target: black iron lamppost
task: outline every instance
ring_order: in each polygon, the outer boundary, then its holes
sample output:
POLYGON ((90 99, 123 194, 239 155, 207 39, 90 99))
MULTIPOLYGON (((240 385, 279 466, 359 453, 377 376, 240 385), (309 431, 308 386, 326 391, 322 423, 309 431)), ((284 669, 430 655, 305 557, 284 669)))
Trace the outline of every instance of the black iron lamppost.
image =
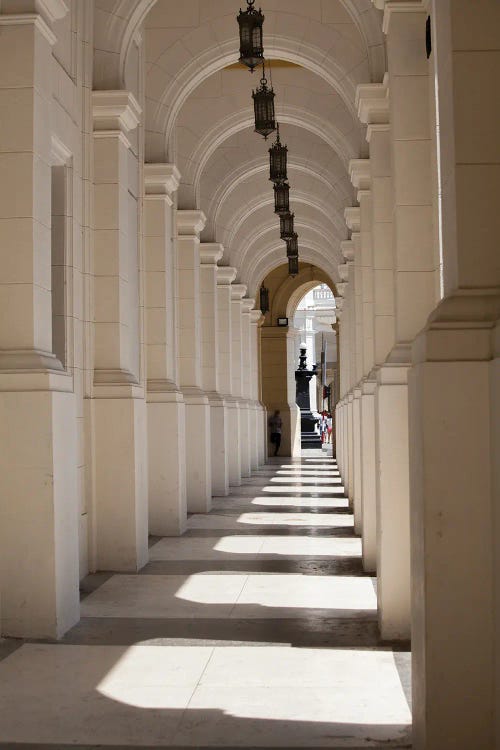
POLYGON ((280 236, 282 240, 287 240, 291 239, 294 233, 294 213, 286 213, 281 215, 280 216, 280 236))
POLYGON ((260 289, 260 308, 261 312, 265 315, 269 310, 269 289, 265 287, 262 282, 260 289))
POLYGON ((294 257, 298 257, 298 236, 296 232, 293 232, 291 238, 286 240, 287 252, 287 258, 294 257))
POLYGON ((265 66, 263 61, 263 73, 260 82, 260 87, 256 90, 251 92, 254 103, 255 131, 267 139, 268 135, 276 129, 274 106, 274 93, 273 89, 267 87, 267 80, 265 76, 265 66))
POLYGON ((283 182, 287 180, 287 146, 280 143, 279 124, 277 122, 276 129, 277 133, 276 140, 272 147, 269 149, 270 161, 270 175, 269 179, 275 183, 283 182))
POLYGON ((276 214, 282 215, 290 213, 289 208, 289 192, 290 186, 286 181, 281 183, 274 183, 274 194, 275 208, 274 210, 276 214))
POLYGON ((299 261, 298 256, 293 256, 288 258, 288 272, 290 276, 295 277, 299 272, 299 261))
POLYGON ((239 25, 240 47, 240 54, 239 61, 248 67, 252 73, 257 66, 263 61, 263 46, 262 29, 264 18, 260 8, 258 11, 253 7, 255 0, 247 0, 247 11, 240 10, 237 20, 239 25))

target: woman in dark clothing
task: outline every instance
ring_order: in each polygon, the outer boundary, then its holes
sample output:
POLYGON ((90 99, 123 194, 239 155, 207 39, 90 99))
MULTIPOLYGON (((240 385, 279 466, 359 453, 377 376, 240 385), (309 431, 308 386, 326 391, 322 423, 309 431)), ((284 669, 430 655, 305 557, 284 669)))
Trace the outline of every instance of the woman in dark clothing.
POLYGON ((276 410, 273 416, 269 418, 270 436, 270 441, 274 444, 275 448, 274 456, 277 456, 280 447, 281 441, 282 425, 282 421, 279 410, 276 410))

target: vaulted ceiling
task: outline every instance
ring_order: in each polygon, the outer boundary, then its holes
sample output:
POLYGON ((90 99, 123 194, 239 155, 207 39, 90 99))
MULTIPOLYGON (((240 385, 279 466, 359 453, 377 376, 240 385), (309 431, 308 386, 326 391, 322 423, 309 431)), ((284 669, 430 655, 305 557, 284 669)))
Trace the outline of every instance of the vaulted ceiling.
MULTIPOLYGON (((274 136, 265 141, 253 131, 252 89, 258 86, 260 75, 238 66, 238 0, 98 0, 95 39, 102 77, 94 82, 95 87, 132 85, 128 80, 134 35, 142 28, 145 47, 146 162, 174 162, 181 173, 178 208, 199 208, 208 216, 202 239, 224 244, 223 263, 237 267, 239 281, 247 284, 252 295, 266 274, 286 260, 284 243, 279 239, 279 221, 274 213, 272 184, 268 179, 268 150, 274 136)), ((300 259, 314 264, 338 281, 337 266, 341 261, 340 242, 348 236, 342 212, 355 198, 348 174, 348 160, 366 155, 365 135, 354 110, 357 83, 381 81, 386 67, 380 14, 369 0, 264 0, 264 49, 269 60, 282 141, 289 146, 290 200, 299 237, 300 259)))

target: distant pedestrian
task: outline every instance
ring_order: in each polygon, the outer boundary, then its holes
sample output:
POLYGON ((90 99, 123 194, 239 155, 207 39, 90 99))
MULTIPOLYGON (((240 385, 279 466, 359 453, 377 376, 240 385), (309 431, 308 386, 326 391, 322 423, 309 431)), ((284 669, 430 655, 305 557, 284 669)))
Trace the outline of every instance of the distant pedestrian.
POLYGON ((326 419, 327 425, 328 444, 332 442, 333 420, 331 413, 328 413, 327 420, 326 419))
POLYGON ((277 456, 280 448, 281 443, 282 427, 282 421, 279 410, 276 410, 273 416, 269 418, 270 436, 270 440, 273 445, 274 443, 275 449, 274 456, 277 456))

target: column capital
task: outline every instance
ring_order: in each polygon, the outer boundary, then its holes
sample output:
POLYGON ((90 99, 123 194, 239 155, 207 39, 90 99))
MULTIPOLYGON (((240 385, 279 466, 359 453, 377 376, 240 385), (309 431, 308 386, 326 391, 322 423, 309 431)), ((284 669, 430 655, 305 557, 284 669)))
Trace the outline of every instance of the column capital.
POLYGON ((243 284, 231 284, 231 301, 241 301, 245 295, 247 290, 247 286, 243 284))
POLYGON ((343 310, 345 295, 341 297, 336 298, 336 316, 339 317, 343 310))
POLYGON ((176 221, 178 235, 182 237, 199 237, 199 235, 205 226, 206 222, 206 215, 200 210, 177 210, 176 221))
POLYGON ((146 196, 166 196, 171 199, 172 194, 178 189, 181 177, 180 172, 174 164, 158 163, 144 164, 144 183, 146 196))
POLYGON ((367 125, 382 124, 388 124, 389 120, 389 95, 388 78, 387 73, 382 83, 359 84, 356 90, 355 105, 357 109, 359 119, 362 123, 367 125))
POLYGON ((242 300, 242 312, 246 314, 250 313, 254 307, 255 303, 255 299, 253 298, 245 298, 243 299, 242 300))
POLYGON ((230 286, 236 277, 237 272, 236 268, 228 266, 218 266, 216 271, 217 279, 217 286, 230 286))
MULTIPOLYGON (((348 277, 348 265, 345 263, 337 265, 339 276, 342 282, 347 281, 348 277)), ((338 283, 337 285, 337 290, 338 288, 338 283)))
POLYGON ((361 191, 369 190, 371 186, 371 177, 370 158, 364 159, 351 159, 349 163, 349 172, 351 181, 354 187, 361 191))
POLYGON ((349 229, 353 232, 360 232, 360 207, 358 206, 356 207, 347 207, 344 212, 346 223, 349 229))
POLYGON ((255 325, 259 327, 264 323, 265 317, 261 311, 261 310, 257 308, 250 311, 250 316, 251 324, 255 325))
POLYGON ((348 286, 347 282, 341 282, 336 284, 336 286, 339 297, 344 297, 348 286))
MULTIPOLYGON (((346 261, 354 261, 354 254, 355 248, 353 240, 350 240, 345 240, 341 242, 341 250, 342 254, 346 261)), ((348 264, 343 264, 346 265, 348 264)))
POLYGON ((202 265, 215 265, 216 267, 218 261, 222 258, 224 249, 222 244, 218 243, 200 243, 200 261, 202 265))
POLYGON ((137 128, 142 113, 142 109, 134 96, 131 92, 123 90, 104 90, 102 91, 92 91, 93 128, 95 133, 111 131, 125 134, 137 128))
POLYGON ((390 29, 390 24, 394 13, 428 13, 430 3, 429 0, 385 0, 383 7, 384 14, 382 28, 384 34, 388 34, 390 29))

